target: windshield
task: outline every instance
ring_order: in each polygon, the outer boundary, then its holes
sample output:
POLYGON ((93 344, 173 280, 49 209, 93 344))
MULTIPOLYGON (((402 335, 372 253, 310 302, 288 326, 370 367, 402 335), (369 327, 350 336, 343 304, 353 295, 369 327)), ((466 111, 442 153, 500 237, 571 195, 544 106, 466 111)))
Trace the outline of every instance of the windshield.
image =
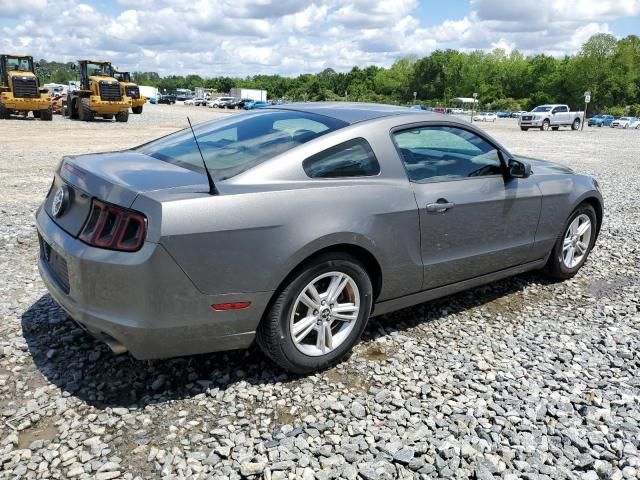
POLYGON ((32 65, 32 60, 29 58, 11 57, 7 57, 7 71, 18 71, 29 72, 33 70, 32 65))
MULTIPOLYGON (((302 112, 272 109, 237 115, 226 119, 209 122, 193 127, 209 171, 220 179, 229 178, 275 156, 320 136, 348 125, 344 122, 330 117, 302 112)), ((158 159, 190 169, 204 173, 201 158, 191 130, 187 128, 139 147, 135 150, 158 159)))
POLYGON ((623 121, 629 121, 629 118, 627 117, 622 117, 618 120, 623 121))
POLYGON ((550 111, 552 107, 548 106, 539 106, 534 109, 533 112, 548 112, 550 111))
POLYGON ((130 76, 129 72, 114 72, 114 78, 121 82, 130 82, 130 76))
POLYGON ((106 63, 93 63, 87 62, 87 72, 88 76, 103 76, 112 77, 112 68, 110 64, 106 63))

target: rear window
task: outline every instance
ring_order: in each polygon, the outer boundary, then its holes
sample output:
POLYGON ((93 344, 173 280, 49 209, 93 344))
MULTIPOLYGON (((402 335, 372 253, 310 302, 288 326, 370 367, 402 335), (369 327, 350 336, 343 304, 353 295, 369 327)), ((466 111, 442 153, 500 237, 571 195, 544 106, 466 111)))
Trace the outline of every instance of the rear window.
MULTIPOLYGON (((347 123, 330 117, 302 112, 271 109, 238 115, 198 125, 193 127, 208 168, 218 179, 229 178, 260 163, 320 136, 348 125, 347 123)), ((191 130, 188 128, 138 147, 136 150, 152 157, 193 170, 204 173, 201 158, 191 130)))

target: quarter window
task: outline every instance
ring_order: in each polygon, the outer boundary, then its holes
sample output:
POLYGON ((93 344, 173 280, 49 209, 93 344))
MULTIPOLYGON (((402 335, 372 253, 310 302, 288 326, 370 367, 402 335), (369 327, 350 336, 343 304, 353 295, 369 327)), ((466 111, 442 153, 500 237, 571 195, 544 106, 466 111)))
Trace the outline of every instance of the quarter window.
POLYGON ((303 163, 303 167, 307 175, 312 178, 327 178, 371 176, 376 175, 380 172, 380 166, 368 142, 362 138, 358 138, 341 144, 307 158, 303 163))
POLYGON ((393 138, 407 171, 410 180, 414 182, 428 182, 452 180, 464 178, 502 174, 502 167, 498 151, 495 147, 477 135, 467 130, 455 127, 435 126, 402 131, 393 134, 393 138))

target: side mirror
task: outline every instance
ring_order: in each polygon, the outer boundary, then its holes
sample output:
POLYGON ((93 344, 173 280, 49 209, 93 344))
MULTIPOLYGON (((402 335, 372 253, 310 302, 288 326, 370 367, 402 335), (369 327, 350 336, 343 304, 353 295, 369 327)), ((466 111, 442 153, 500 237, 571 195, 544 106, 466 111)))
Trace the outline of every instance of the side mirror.
POLYGON ((508 173, 511 178, 528 178, 531 174, 531 168, 530 164, 518 161, 513 159, 508 159, 508 173))

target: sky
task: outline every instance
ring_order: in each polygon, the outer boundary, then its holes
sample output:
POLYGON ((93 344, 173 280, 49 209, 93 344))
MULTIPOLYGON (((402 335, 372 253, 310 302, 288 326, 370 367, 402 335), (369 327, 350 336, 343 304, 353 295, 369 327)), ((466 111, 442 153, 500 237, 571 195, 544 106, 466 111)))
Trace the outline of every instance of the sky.
POLYGON ((602 31, 620 38, 630 34, 640 35, 640 0, 306 0, 116 0, 110 1, 82 0, 0 0, 0 51, 59 61, 74 61, 80 58, 107 59, 120 68, 135 71, 155 71, 162 75, 195 73, 204 76, 245 76, 257 74, 293 75, 319 72, 326 68, 342 71, 369 65, 388 66, 404 55, 424 56, 437 49, 451 48, 461 50, 517 49, 527 54, 545 53, 556 56, 576 53, 591 35, 602 31))

